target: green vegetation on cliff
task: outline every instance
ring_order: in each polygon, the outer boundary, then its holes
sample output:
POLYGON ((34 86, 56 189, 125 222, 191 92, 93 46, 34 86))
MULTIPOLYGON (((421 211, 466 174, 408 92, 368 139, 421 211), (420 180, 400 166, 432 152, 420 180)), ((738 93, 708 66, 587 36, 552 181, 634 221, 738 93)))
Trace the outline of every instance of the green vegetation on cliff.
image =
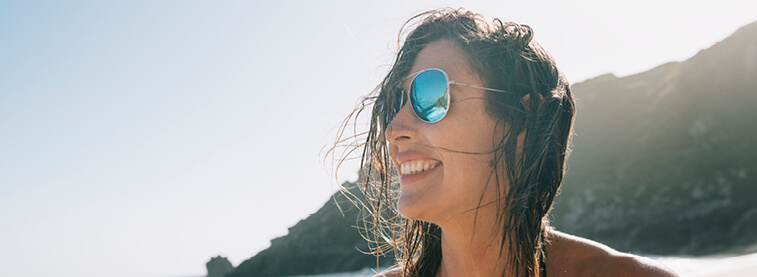
POLYGON ((748 246, 757 242, 757 162, 757 123, 757 26, 757 22, 741 28, 730 37, 699 53, 686 61, 665 64, 646 72, 622 78, 605 75, 573 86, 578 102, 573 154, 569 161, 569 169, 553 214, 555 226, 564 231, 598 240, 621 250, 646 253, 695 255, 737 250, 741 246, 748 246))

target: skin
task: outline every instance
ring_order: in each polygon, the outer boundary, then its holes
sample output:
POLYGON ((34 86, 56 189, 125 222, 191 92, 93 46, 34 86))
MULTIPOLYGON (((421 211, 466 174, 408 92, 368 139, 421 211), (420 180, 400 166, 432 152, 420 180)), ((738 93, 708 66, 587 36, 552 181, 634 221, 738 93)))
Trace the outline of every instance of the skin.
MULTIPOLYGON (((442 260, 437 276, 501 276, 501 269, 505 267, 507 253, 498 254, 501 234, 496 223, 496 214, 498 210, 495 180, 490 179, 493 143, 503 137, 504 131, 486 110, 485 92, 481 89, 458 85, 450 85, 451 108, 444 119, 434 124, 424 122, 417 118, 409 105, 403 106, 387 128, 386 135, 392 159, 398 169, 404 163, 415 161, 437 165, 432 169, 422 173, 401 176, 398 209, 403 217, 435 223, 442 229, 442 260)), ((547 236, 549 241, 546 245, 548 276, 678 276, 674 273, 649 259, 618 252, 604 245, 549 229, 547 236)), ((419 53, 410 72, 416 73, 429 68, 439 68, 446 72, 452 81, 483 86, 481 79, 470 67, 467 56, 453 41, 441 40, 429 44, 419 53)), ((393 269, 376 276, 401 276, 401 269, 393 269)), ((409 87, 412 76, 404 84, 405 88, 409 87)))

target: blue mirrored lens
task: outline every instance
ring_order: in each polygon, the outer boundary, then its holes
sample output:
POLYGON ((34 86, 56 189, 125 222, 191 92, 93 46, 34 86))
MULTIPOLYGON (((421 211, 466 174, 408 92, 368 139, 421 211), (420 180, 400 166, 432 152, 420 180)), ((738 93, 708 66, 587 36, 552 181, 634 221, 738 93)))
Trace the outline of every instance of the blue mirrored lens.
POLYGON ((442 71, 438 69, 431 69, 421 73, 415 77, 410 87, 410 102, 415 113, 421 120, 432 123, 441 120, 447 113, 449 106, 449 93, 448 80, 446 74, 442 71))

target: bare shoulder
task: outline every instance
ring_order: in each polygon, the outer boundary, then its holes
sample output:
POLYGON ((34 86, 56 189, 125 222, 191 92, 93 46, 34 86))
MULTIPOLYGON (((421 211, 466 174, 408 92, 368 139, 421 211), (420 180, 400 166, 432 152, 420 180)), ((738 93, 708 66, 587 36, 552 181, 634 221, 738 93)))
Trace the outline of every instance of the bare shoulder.
POLYGON ((640 276, 663 277, 678 277, 674 271, 651 259, 617 251, 607 246, 597 242, 564 233, 551 229, 548 233, 548 242, 546 246, 547 260, 547 276, 640 276))
POLYGON ((401 268, 394 268, 388 270, 377 273, 374 277, 402 277, 403 275, 403 269, 401 268))

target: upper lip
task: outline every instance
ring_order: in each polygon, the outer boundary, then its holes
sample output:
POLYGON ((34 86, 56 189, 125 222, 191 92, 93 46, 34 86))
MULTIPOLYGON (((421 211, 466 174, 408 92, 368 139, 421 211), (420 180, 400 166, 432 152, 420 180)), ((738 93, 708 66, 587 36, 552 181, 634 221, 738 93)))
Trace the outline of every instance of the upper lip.
POLYGON ((436 160, 420 152, 416 151, 406 151, 398 153, 396 160, 397 160, 397 166, 401 165, 403 163, 408 161, 419 160, 436 160))

